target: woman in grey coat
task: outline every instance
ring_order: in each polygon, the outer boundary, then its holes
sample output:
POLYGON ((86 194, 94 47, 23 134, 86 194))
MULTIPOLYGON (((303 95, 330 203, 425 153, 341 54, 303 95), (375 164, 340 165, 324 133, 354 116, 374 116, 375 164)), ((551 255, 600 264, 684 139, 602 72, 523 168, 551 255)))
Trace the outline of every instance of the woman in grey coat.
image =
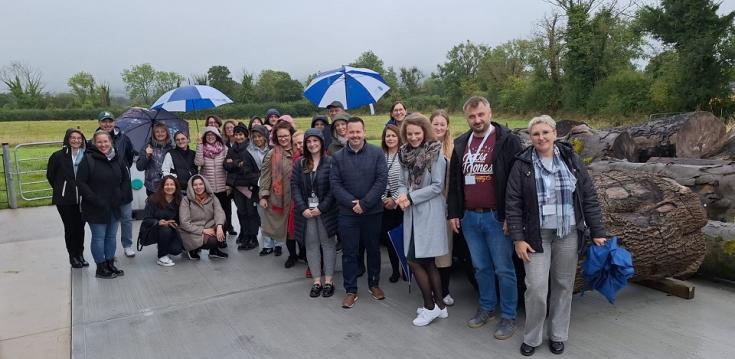
POLYGON ((448 316, 442 293, 441 278, 435 264, 435 257, 448 254, 448 247, 446 225, 446 203, 443 194, 447 162, 441 151, 442 147, 441 142, 435 141, 431 125, 427 118, 419 113, 413 113, 405 118, 402 125, 401 136, 404 142, 399 151, 399 159, 402 167, 401 171, 398 203, 404 212, 404 252, 422 293, 424 304, 417 312, 417 316, 412 323, 417 326, 427 325, 437 317, 444 318, 448 316))
POLYGON ((179 208, 179 229, 184 247, 190 259, 200 259, 199 249, 209 249, 209 258, 227 258, 228 254, 219 249, 219 243, 225 240, 225 236, 223 227, 225 223, 225 214, 208 181, 200 173, 190 177, 187 189, 187 196, 182 199, 179 208))

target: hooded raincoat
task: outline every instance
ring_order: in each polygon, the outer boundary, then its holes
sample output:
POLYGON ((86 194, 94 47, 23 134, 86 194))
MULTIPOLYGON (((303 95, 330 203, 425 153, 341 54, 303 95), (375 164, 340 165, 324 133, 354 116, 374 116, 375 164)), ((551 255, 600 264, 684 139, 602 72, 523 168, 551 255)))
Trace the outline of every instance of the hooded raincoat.
POLYGON ((188 251, 194 250, 200 248, 204 244, 202 231, 206 228, 213 228, 219 225, 225 226, 225 214, 208 181, 202 175, 194 175, 189 180, 187 187, 187 195, 183 198, 179 208, 179 228, 184 248, 188 251), (208 195, 207 199, 201 203, 197 202, 196 195, 192 187, 192 181, 197 178, 203 178, 205 186, 205 191, 208 195))

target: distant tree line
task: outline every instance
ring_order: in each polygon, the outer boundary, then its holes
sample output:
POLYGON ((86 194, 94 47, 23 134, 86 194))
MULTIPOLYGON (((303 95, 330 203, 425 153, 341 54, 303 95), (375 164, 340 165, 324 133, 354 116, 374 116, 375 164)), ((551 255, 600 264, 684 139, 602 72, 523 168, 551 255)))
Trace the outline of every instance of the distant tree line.
MULTIPOLYGON (((525 114, 529 113, 572 114, 584 117, 625 118, 647 113, 687 111, 701 109, 727 115, 735 114, 735 12, 718 16, 719 2, 711 0, 661 0, 655 6, 625 6, 614 0, 546 0, 554 5, 555 12, 540 20, 534 34, 527 38, 513 40, 493 47, 468 41, 457 44, 448 51, 445 61, 428 75, 415 67, 389 67, 372 51, 365 52, 348 65, 373 69, 382 74, 391 89, 377 106, 383 112, 395 100, 404 100, 411 110, 430 110, 435 108, 460 109, 465 98, 477 94, 486 96, 497 110, 507 113, 525 114)), ((287 72, 268 69, 256 74, 245 71, 236 79, 228 67, 220 65, 211 66, 207 72, 186 77, 174 72, 158 71, 149 64, 135 65, 121 72, 128 96, 127 100, 111 98, 108 84, 96 81, 92 74, 81 71, 67 81, 71 92, 52 95, 44 92, 41 73, 21 63, 13 63, 3 68, 0 78, 9 91, 0 95, 0 109, 91 108, 130 105, 149 106, 164 92, 185 84, 206 84, 219 89, 237 104, 254 104, 248 108, 256 109, 267 103, 298 103, 298 111, 316 110, 304 105, 303 88, 318 74, 311 74, 303 84, 287 72)))

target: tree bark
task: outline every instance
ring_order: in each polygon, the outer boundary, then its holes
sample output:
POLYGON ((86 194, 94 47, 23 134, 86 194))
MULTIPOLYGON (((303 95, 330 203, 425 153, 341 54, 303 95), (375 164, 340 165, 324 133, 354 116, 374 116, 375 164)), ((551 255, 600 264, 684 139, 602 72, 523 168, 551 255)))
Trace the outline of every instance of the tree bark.
MULTIPOLYGON (((657 280, 662 278, 687 276, 696 272, 705 257, 706 249, 704 238, 700 230, 706 223, 706 216, 697 195, 687 188, 670 179, 651 173, 614 170, 591 169, 591 173, 603 214, 603 222, 609 235, 617 235, 621 246, 626 248, 632 254, 636 273, 632 281, 657 280)), ((579 272, 574 288, 581 291, 583 284, 583 278, 579 272)))
POLYGON ((728 223, 716 221, 708 221, 708 224, 702 229, 707 245, 707 254, 702 265, 699 269, 698 274, 711 278, 718 278, 735 281, 735 223, 728 223))
POLYGON ((590 166, 590 170, 603 172, 613 170, 626 171, 632 173, 648 173, 671 178, 680 184, 689 188, 699 196, 701 205, 705 208, 709 219, 727 221, 732 219, 735 214, 735 162, 698 159, 661 158, 652 158, 646 163, 633 163, 615 160, 594 162, 590 166))

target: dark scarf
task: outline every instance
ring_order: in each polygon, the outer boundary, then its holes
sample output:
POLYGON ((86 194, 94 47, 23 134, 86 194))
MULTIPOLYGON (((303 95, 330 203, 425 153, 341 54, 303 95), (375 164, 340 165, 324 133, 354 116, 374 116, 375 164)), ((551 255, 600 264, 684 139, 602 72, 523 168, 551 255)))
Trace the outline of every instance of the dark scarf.
POLYGON ((424 174, 431 171, 431 167, 436 158, 441 154, 442 144, 436 140, 429 142, 425 142, 420 146, 415 148, 407 144, 402 145, 399 150, 399 160, 404 167, 408 169, 409 175, 408 181, 410 185, 410 189, 415 189, 419 187, 423 179, 424 174))

